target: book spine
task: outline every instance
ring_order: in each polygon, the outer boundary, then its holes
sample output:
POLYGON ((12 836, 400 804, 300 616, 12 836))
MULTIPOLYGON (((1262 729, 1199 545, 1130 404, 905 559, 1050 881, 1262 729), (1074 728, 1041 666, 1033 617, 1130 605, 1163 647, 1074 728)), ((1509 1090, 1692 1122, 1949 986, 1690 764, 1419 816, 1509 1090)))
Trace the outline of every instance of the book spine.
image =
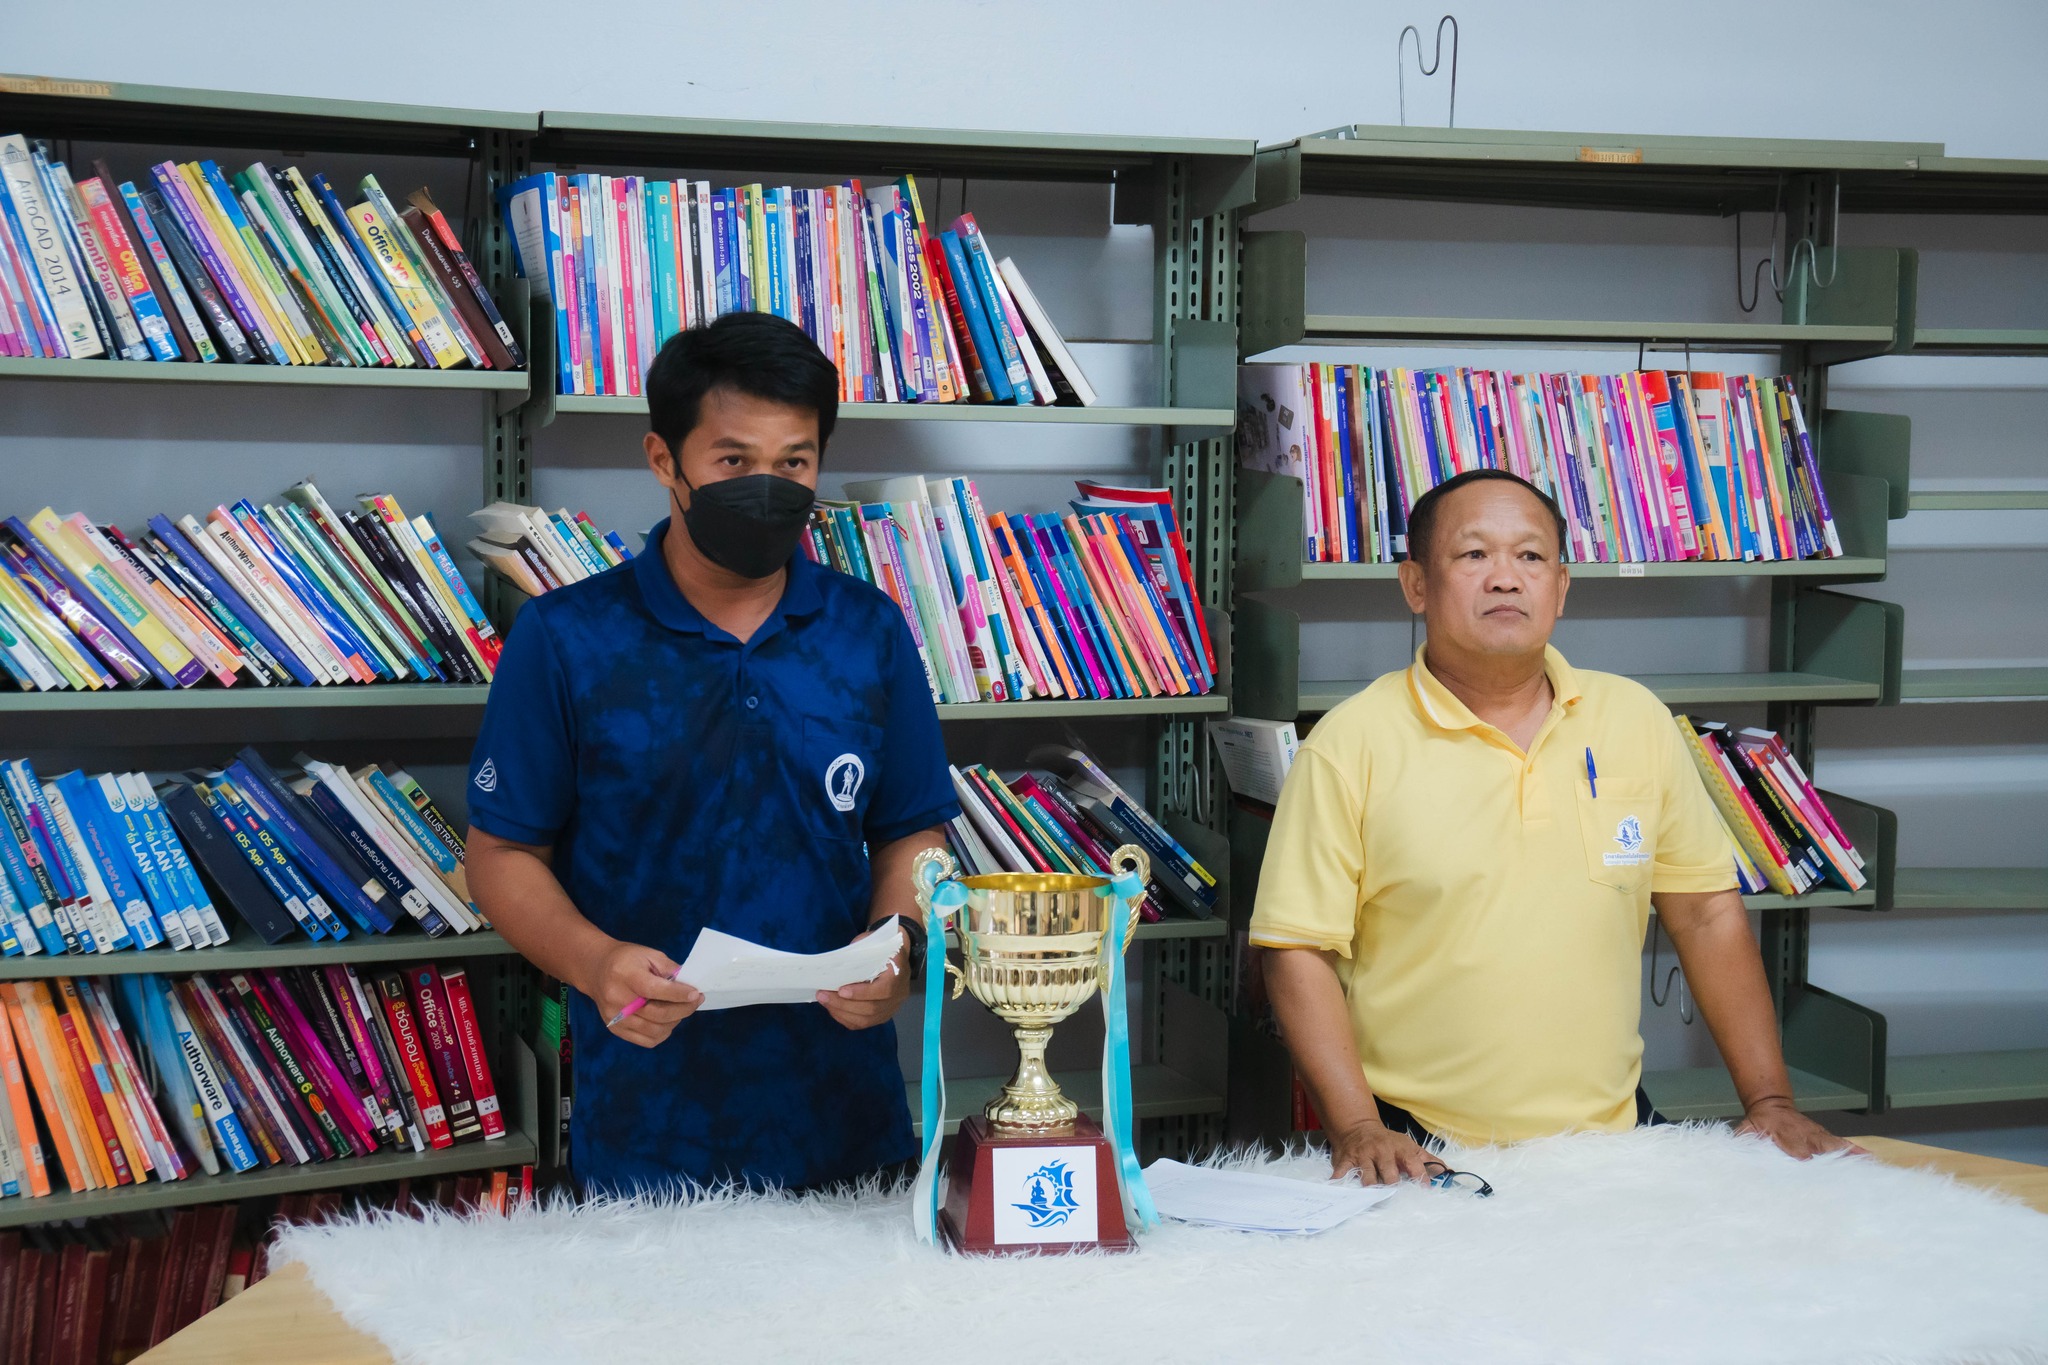
POLYGON ((409 1002, 406 983, 395 973, 381 973, 374 980, 411 1089, 418 1102, 421 1123, 430 1146, 440 1148, 452 1146, 455 1141, 433 1077, 425 1046, 416 1027, 409 1002))
POLYGON ((407 977, 418 1031, 444 1107, 451 1136, 457 1144, 483 1137, 469 1080, 438 969, 430 964, 408 968, 407 977))
POLYGON ((66 231, 67 214, 48 199, 30 147, 23 135, 0 136, 0 172, 43 292, 70 359, 86 359, 106 353, 84 293, 88 285, 70 251, 66 231))
POLYGON ((180 1053, 216 1144, 232 1169, 238 1172, 252 1169, 264 1163, 228 1099, 221 1074, 201 1040, 179 997, 167 986, 163 986, 163 996, 180 1053))
POLYGON ((448 999, 449 1013, 459 1045, 474 1099, 475 1113, 485 1141, 504 1137, 507 1129, 483 1043, 481 1026, 469 987, 466 969, 457 964, 442 969, 442 983, 448 999))

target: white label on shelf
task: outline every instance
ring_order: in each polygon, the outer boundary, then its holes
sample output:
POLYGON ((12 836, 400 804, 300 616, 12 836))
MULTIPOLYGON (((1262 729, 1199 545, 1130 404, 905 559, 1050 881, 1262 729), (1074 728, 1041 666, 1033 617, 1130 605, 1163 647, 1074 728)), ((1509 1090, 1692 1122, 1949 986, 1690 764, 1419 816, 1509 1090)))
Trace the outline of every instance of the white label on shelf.
POLYGON ((1641 578, 1646 576, 1646 565, 1642 562, 1620 562, 1619 567, 1619 577, 1624 578, 1641 578))

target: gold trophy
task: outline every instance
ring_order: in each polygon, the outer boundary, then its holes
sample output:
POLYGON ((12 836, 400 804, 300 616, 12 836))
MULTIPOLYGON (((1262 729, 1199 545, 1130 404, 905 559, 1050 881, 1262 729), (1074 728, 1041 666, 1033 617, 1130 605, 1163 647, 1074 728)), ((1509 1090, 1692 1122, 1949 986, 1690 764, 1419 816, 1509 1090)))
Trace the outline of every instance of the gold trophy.
MULTIPOLYGON (((960 942, 960 967, 947 960, 955 1000, 966 990, 1013 1027, 1020 1055, 1016 1071, 1001 1093, 963 1122, 947 1167, 949 1185, 939 1224, 953 1246, 966 1251, 1118 1249, 1134 1245, 1125 1226, 1114 1151, 1100 1127, 1061 1091, 1044 1066, 1051 1030, 1107 984, 1111 961, 1103 946, 1115 902, 1112 877, 1066 874, 1006 873, 956 878, 955 859, 941 849, 920 852, 911 869, 920 906, 929 914, 935 886, 953 879, 967 894, 951 919, 960 942)), ((1133 872, 1140 887, 1150 876, 1144 850, 1125 844, 1110 857, 1112 872, 1133 872)), ((1129 947, 1137 917, 1132 905, 1119 955, 1129 947)))

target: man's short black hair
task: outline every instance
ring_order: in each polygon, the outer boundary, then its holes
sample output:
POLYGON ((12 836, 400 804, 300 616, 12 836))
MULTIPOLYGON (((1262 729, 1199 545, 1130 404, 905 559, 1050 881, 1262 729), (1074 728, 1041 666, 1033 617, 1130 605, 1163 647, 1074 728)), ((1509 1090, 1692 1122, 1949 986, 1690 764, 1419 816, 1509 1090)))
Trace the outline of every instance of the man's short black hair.
POLYGON ((697 424, 703 397, 712 391, 723 389, 816 413, 820 457, 836 423, 839 381, 835 365, 800 327, 771 313, 740 312, 727 314, 706 325, 689 328, 670 338, 660 349, 647 373, 645 385, 651 428, 675 453, 697 424))
POLYGON ((1551 496, 1528 481, 1508 471, 1496 469, 1477 469, 1458 474, 1429 490, 1413 504, 1407 519, 1408 559, 1424 565, 1428 564, 1435 532, 1435 522, 1442 503, 1448 495, 1460 488, 1483 481, 1507 481, 1525 490, 1541 502, 1552 518, 1556 528, 1558 552, 1561 560, 1567 540, 1567 523, 1558 505, 1551 496))

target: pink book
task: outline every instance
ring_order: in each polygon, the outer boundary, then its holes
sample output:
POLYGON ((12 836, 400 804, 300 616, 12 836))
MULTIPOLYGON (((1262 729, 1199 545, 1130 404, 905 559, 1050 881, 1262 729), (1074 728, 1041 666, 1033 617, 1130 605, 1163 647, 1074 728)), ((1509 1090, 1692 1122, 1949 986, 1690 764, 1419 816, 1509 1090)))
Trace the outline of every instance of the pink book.
POLYGON ((1047 686, 1048 666, 1039 651, 1039 644, 1027 620, 1008 572, 1008 566, 997 552, 988 528, 986 514, 973 479, 961 479, 961 492, 968 514, 967 532, 977 542, 989 576, 985 593, 992 593, 991 608, 1001 614, 1002 622, 1033 691, 1043 695, 1057 695, 1056 687, 1047 686))
POLYGON ((275 969, 245 974, 254 992, 278 1027, 284 1031, 288 1043, 316 1086, 327 1109, 361 1156, 373 1153, 379 1148, 377 1138, 370 1128, 359 1092, 342 1074, 288 988, 284 987, 275 969))
POLYGON ((1107 667, 1099 657, 1083 621, 1081 613, 1070 601, 1061 575, 1057 570, 1059 559, 1057 547, 1052 542, 1050 532, 1024 518, 1019 518, 1032 540, 1045 571, 1044 577, 1051 586, 1059 612, 1080 655, 1095 698, 1110 699, 1118 696, 1118 689, 1106 678, 1107 667))
POLYGON ((641 373, 637 304, 638 286, 633 247, 630 196, 631 177, 613 177, 606 182, 615 232, 615 270, 621 313, 614 323, 621 331, 625 370, 621 392, 629 396, 639 396, 641 392, 641 373))
POLYGON ((1738 734, 1741 742, 1765 750, 1770 760, 1779 769, 1780 783, 1812 827, 1828 831, 1856 866, 1863 867, 1863 859, 1781 737, 1775 732, 1756 729, 1745 729, 1738 734))
POLYGON ((369 1031, 372 1026, 361 1012, 358 995, 345 966, 329 963, 319 968, 338 1009, 371 1091, 380 1131, 403 1141, 405 1119, 377 1045, 369 1031))

